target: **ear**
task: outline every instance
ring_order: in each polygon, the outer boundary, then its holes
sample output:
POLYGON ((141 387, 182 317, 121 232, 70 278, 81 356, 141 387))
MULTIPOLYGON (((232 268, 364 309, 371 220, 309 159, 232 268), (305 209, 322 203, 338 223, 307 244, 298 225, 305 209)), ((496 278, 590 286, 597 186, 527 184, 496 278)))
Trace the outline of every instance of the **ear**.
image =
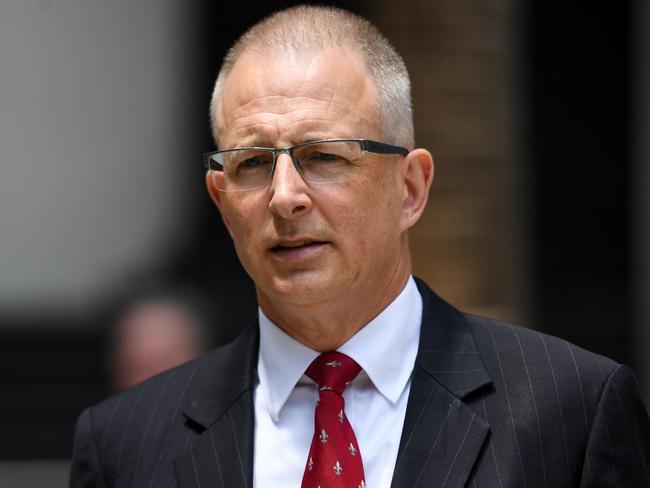
MULTIPOLYGON (((225 212, 222 199, 224 193, 218 190, 214 180, 210 173, 210 171, 206 171, 206 185, 210 196, 213 201, 219 210, 223 221, 229 233, 231 233, 230 228, 230 224, 225 212)), ((219 178, 223 175, 217 174, 215 178, 219 178)))
POLYGON ((434 164, 432 156, 426 149, 415 149, 406 156, 404 162, 405 168, 402 174, 404 187, 403 192, 401 230, 404 231, 413 226, 420 218, 426 206, 428 195, 434 176, 434 164))

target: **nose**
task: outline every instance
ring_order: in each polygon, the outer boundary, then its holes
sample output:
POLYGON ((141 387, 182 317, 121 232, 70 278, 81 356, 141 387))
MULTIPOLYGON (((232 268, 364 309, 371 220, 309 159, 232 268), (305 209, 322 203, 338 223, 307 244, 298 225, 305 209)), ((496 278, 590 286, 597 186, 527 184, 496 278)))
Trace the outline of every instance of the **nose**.
POLYGON ((306 213, 311 209, 312 203, 311 199, 308 193, 308 187, 294 165, 289 155, 285 153, 279 153, 277 158, 271 184, 271 199, 269 203, 269 207, 273 213, 285 219, 291 219, 296 218, 306 213))

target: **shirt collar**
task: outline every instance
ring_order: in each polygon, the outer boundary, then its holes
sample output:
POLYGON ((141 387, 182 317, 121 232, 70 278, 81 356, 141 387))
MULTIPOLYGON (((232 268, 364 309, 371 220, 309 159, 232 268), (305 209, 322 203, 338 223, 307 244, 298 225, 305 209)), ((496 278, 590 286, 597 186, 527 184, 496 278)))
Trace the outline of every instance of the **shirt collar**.
MULTIPOLYGON (((338 349, 356 361, 366 373, 378 391, 392 403, 396 403, 407 385, 414 365, 418 347, 422 310, 422 299, 411 276, 401 293, 376 317, 338 349)), ((291 337, 270 321, 259 308, 260 342, 258 369, 261 390, 271 417, 277 422, 281 410, 295 386, 311 363, 319 354, 291 337)))

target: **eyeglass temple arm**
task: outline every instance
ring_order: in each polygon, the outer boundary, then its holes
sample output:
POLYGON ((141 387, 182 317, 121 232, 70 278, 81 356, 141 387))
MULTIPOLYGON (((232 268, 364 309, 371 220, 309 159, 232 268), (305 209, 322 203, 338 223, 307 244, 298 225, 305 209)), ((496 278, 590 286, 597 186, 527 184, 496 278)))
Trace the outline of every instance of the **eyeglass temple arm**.
POLYGON ((369 152, 384 154, 400 154, 405 156, 410 152, 405 148, 375 141, 369 140, 362 140, 362 148, 369 152))
POLYGON ((216 152, 215 150, 215 152, 205 153, 204 155, 204 159, 203 163, 204 169, 209 170, 221 171, 223 170, 223 166, 219 163, 213 160, 211 156, 216 152))

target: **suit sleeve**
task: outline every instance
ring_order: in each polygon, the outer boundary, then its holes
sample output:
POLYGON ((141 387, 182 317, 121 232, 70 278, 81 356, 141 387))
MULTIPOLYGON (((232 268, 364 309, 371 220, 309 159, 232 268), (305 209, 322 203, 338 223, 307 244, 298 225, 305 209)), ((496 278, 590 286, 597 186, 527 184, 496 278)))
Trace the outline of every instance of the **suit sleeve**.
POLYGON ((634 374, 627 366, 619 365, 607 378, 598 404, 588 441, 583 467, 581 487, 641 487, 646 488, 650 486, 649 464, 650 448, 650 426, 647 412, 640 395, 634 374))
POLYGON ((91 413, 90 409, 86 409, 80 416, 77 422, 75 432, 73 452, 71 463, 70 479, 69 488, 106 488, 106 484, 103 478, 93 431, 91 413))

